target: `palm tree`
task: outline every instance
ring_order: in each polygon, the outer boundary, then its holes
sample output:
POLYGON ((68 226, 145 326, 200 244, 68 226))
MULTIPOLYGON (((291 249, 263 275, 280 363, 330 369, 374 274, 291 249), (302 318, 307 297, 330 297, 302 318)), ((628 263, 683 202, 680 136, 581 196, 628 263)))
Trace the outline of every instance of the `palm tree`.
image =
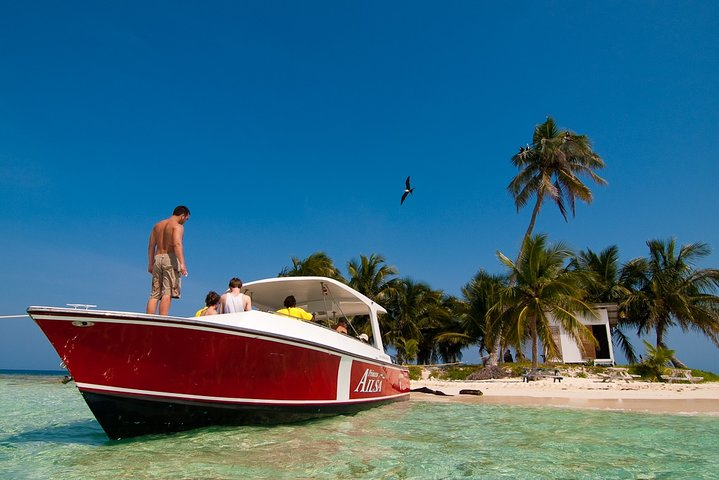
POLYGON ((535 127, 532 143, 525 148, 521 146, 519 152, 512 157, 512 162, 520 171, 507 187, 514 199, 518 210, 527 204, 532 197, 537 197, 528 228, 523 239, 522 245, 531 236, 540 208, 547 197, 556 203, 563 217, 567 220, 567 202, 573 216, 575 212, 575 203, 576 197, 590 204, 593 198, 591 190, 581 181, 580 176, 588 176, 600 185, 606 184, 605 180, 597 175, 594 171, 604 168, 605 164, 598 154, 592 150, 590 141, 587 136, 574 133, 568 130, 559 130, 551 116, 545 122, 535 127))
POLYGON ((446 311, 442 305, 442 292, 434 291, 426 283, 416 282, 408 278, 393 280, 384 305, 387 310, 388 314, 380 318, 385 344, 394 346, 398 349, 409 340, 415 340, 419 346, 423 338, 422 329, 432 326, 436 319, 446 315, 446 311))
POLYGON ((340 281, 345 282, 344 278, 340 272, 335 266, 330 257, 323 252, 317 252, 312 254, 305 259, 301 260, 295 257, 291 257, 292 263, 292 267, 285 267, 278 276, 282 277, 291 276, 322 276, 332 278, 340 281))
MULTIPOLYGON (((710 247, 703 243, 692 243, 684 245, 677 251, 676 242, 674 238, 665 241, 653 240, 647 242, 650 251, 649 258, 637 258, 627 263, 623 272, 631 292, 623 303, 628 317, 622 321, 626 325, 636 327, 639 335, 653 331, 656 335, 656 347, 668 348, 665 343, 665 335, 671 327, 678 326, 684 331, 691 329, 706 335, 719 348, 719 298, 714 294, 719 286, 719 269, 694 269, 694 263, 710 254, 710 247)), ((687 367, 673 354, 671 360, 677 369, 687 367)))
POLYGON ((387 265, 384 256, 377 254, 372 254, 368 257, 361 255, 359 261, 352 259, 348 264, 349 282, 349 286, 376 302, 381 303, 383 298, 386 294, 388 289, 392 288, 391 280, 398 272, 395 267, 387 265))
MULTIPOLYGON (((602 186, 607 183, 604 179, 597 175, 595 171, 604 168, 605 164, 598 154, 593 151, 588 137, 568 130, 560 130, 552 117, 547 117, 545 122, 535 127, 531 146, 520 147, 519 152, 512 157, 512 162, 520 171, 507 187, 514 199, 517 210, 527 205, 532 197, 536 198, 529 225, 521 243, 516 263, 519 263, 523 248, 533 231, 537 216, 545 199, 549 198, 556 203, 563 217, 567 220, 567 203, 574 216, 576 198, 591 204, 593 197, 591 190, 581 181, 580 176, 587 176, 602 186)), ((501 339, 497 338, 489 360, 489 365, 497 365, 498 356, 501 339)), ((515 282, 513 277, 509 283, 515 282)))
POLYGON ((437 363, 440 359, 446 363, 452 363, 460 361, 462 357, 462 349, 469 345, 469 337, 463 334, 462 322, 459 314, 464 308, 463 302, 454 296, 445 295, 440 291, 434 292, 441 297, 441 306, 436 309, 431 317, 422 322, 420 328, 422 336, 417 355, 417 362, 423 364, 437 363))
MULTIPOLYGON (((374 301, 383 305, 389 291, 393 288, 394 283, 392 277, 397 274, 397 270, 393 267, 385 264, 385 258, 381 255, 377 254, 373 254, 368 257, 361 255, 359 261, 353 258, 347 265, 350 278, 348 284, 350 286, 374 301)), ((371 328, 368 315, 362 315, 353 317, 351 324, 353 329, 359 332, 370 334, 371 328)), ((416 355, 416 348, 408 350, 414 355, 416 355)))
POLYGON ((532 369, 538 368, 538 340, 542 341, 548 357, 558 357, 560 352, 552 337, 550 326, 549 313, 553 316, 569 334, 579 342, 584 338, 593 339, 591 332, 577 319, 576 312, 593 312, 592 307, 583 300, 585 293, 581 287, 581 273, 569 269, 564 266, 574 253, 561 243, 548 246, 546 235, 531 236, 526 242, 518 262, 514 263, 502 253, 498 252, 499 259, 510 271, 510 275, 517 280, 501 291, 500 303, 489 309, 500 312, 499 320, 510 340, 518 343, 529 336, 532 343, 532 369))
POLYGON ((628 290, 622 285, 620 276, 621 268, 619 261, 619 248, 614 244, 597 254, 591 248, 581 252, 572 260, 571 265, 574 269, 585 272, 589 281, 585 283, 584 288, 587 294, 587 300, 596 303, 615 303, 620 301, 628 294, 628 290))
MULTIPOLYGON (((501 338, 501 331, 492 331, 491 327, 499 325, 488 314, 492 308, 499 303, 500 293, 507 284, 508 276, 491 274, 481 269, 468 284, 463 287, 462 292, 466 306, 462 316, 462 325, 466 336, 474 343, 479 345, 479 352, 481 357, 483 349, 489 351, 495 340, 501 338)), ((496 308, 493 313, 498 314, 496 308)))
MULTIPOLYGON (((591 250, 582 251, 571 261, 571 267, 585 274, 585 281, 583 287, 587 294, 586 300, 593 303, 612 303, 620 305, 630 292, 623 283, 623 278, 621 274, 621 267, 619 261, 619 248, 615 245, 603 250, 598 254, 591 250)), ((622 329, 622 324, 617 324, 611 328, 613 340, 622 350, 628 360, 632 363, 636 363, 636 353, 627 334, 622 329)), ((619 311, 620 316, 624 316, 625 312, 619 311)))

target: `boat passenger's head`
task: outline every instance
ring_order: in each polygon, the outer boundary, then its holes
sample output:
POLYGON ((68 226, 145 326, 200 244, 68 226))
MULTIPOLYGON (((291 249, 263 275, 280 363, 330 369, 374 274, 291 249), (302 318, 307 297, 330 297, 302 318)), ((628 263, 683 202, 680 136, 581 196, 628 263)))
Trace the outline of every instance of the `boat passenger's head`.
POLYGON ((208 307, 216 305, 220 303, 220 296, 217 292, 213 291, 210 291, 207 295, 205 301, 206 306, 208 307))
POLYGON ((243 284, 240 278, 234 277, 229 282, 229 288, 241 288, 243 284))
POLYGON ((296 306, 296 300, 294 296, 292 295, 288 296, 287 296, 284 301, 284 306, 287 308, 291 308, 296 306))

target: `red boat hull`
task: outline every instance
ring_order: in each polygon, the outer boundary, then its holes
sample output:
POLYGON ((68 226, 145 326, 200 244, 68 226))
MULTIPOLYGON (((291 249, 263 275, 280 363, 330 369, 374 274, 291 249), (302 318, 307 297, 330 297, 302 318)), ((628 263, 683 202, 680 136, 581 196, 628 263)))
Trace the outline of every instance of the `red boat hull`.
POLYGON ((48 338, 65 364, 97 419, 110 438, 124 438, 151 433, 163 433, 211 425, 262 424, 298 421, 331 415, 353 413, 366 408, 409 398, 409 379, 407 370, 396 365, 358 356, 331 346, 315 344, 309 341, 252 331, 239 327, 175 318, 107 312, 39 309, 35 311, 31 308, 29 312, 48 338))

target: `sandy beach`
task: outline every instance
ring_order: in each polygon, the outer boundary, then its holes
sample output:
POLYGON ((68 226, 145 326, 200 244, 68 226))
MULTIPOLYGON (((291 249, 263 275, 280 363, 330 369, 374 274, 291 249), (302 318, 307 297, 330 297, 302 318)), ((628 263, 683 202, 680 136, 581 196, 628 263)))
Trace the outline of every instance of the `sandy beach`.
POLYGON ((603 382, 601 378, 588 378, 566 377, 560 382, 555 382, 551 379, 543 379, 526 383, 518 378, 511 378, 495 380, 461 381, 444 381, 431 378, 423 380, 412 381, 411 389, 424 387, 445 393, 446 396, 427 393, 412 392, 411 401, 455 402, 517 405, 636 411, 658 413, 691 414, 703 414, 719 416, 719 382, 690 384, 686 383, 662 383, 638 381, 617 381, 603 382), (477 390, 482 391, 482 396, 459 394, 462 389, 477 390))

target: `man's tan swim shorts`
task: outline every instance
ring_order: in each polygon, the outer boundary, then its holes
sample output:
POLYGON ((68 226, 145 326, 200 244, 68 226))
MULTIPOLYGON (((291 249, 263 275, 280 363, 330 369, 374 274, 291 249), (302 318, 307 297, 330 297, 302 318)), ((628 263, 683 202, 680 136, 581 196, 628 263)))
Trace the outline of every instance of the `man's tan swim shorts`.
POLYGON ((169 295, 173 298, 180 298, 181 282, 181 275, 179 271, 179 264, 175 255, 169 254, 156 254, 152 275, 152 287, 151 298, 159 299, 163 296, 169 295))

